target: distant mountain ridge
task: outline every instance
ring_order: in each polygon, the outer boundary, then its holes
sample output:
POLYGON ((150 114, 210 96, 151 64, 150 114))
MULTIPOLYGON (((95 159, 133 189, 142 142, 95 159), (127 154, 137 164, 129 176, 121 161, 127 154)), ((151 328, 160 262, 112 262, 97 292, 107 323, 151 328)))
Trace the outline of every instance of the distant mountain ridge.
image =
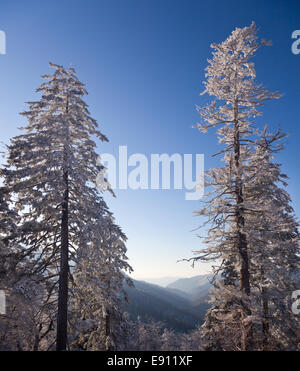
POLYGON ((146 277, 140 278, 135 278, 135 280, 142 281, 152 284, 158 285, 164 287, 165 287, 170 284, 181 278, 182 277, 174 276, 167 276, 163 277, 154 277, 144 278, 146 277))
POLYGON ((192 301, 207 297, 212 286, 211 282, 213 278, 213 274, 208 274, 204 275, 200 275, 188 278, 183 278, 179 279, 172 283, 166 286, 167 289, 175 290, 179 296, 181 294, 186 297, 189 297, 192 301))
POLYGON ((209 307, 207 302, 208 292, 211 286, 206 278, 210 275, 192 277, 187 279, 179 279, 165 287, 160 286, 143 281, 133 280, 134 288, 124 285, 129 297, 129 305, 123 308, 129 313, 132 320, 136 320, 138 316, 143 320, 152 320, 164 322, 165 326, 170 329, 180 332, 190 331, 198 325, 203 323, 206 312, 209 307), (200 277, 204 278, 201 281, 200 277))

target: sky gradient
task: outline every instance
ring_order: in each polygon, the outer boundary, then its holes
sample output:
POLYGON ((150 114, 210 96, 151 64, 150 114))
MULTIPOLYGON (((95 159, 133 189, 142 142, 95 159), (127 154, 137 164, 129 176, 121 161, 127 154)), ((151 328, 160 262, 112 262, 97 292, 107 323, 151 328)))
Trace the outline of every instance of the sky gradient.
MULTIPOLYGON (((276 157, 290 178, 288 189, 292 197, 296 215, 300 214, 299 171, 300 148, 299 144, 300 64, 300 54, 295 55, 291 53, 292 32, 300 28, 300 1, 248 1, 152 0, 92 0, 79 1, 53 0, 49 2, 4 0, 1 4, 0 17, 0 30, 5 31, 7 39, 7 55, 0 55, 0 116, 1 142, 8 143, 10 137, 18 134, 18 127, 26 125, 25 119, 18 115, 26 107, 24 102, 38 99, 35 89, 40 85, 42 75, 50 72, 48 62, 74 67, 80 80, 85 83, 89 94, 86 98, 92 115, 99 123, 101 131, 111 140, 106 144, 98 143, 98 153, 106 152, 116 154, 120 145, 127 145, 129 154, 142 153, 149 157, 154 153, 205 154, 205 168, 220 164, 220 159, 210 157, 220 149, 214 129, 203 135, 191 127, 200 119, 194 107, 205 105, 208 98, 199 94, 203 91, 204 70, 211 55, 210 43, 224 41, 234 28, 249 26, 254 20, 259 28, 259 37, 273 41, 273 46, 261 48, 254 60, 257 72, 257 81, 264 84, 270 91, 278 91, 283 94, 281 99, 268 103, 263 110, 264 114, 256 123, 261 128, 266 122, 274 131, 280 123, 283 131, 291 133, 286 140, 286 149, 276 157)), ((185 201, 184 190, 117 190, 115 200, 108 193, 105 198, 116 219, 128 237, 128 255, 134 270, 133 277, 190 276, 207 273, 208 265, 198 264, 193 268, 186 262, 177 263, 178 259, 192 257, 192 251, 201 249, 201 241, 193 230, 202 223, 192 212, 200 207, 199 201, 185 201)))

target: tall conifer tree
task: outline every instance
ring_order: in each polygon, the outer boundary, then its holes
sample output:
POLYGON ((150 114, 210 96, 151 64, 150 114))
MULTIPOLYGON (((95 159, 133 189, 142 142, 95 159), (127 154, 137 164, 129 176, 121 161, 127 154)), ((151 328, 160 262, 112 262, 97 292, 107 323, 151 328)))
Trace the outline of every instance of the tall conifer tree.
MULTIPOLYGON (((23 258, 28 260, 27 268, 32 274, 42 275, 47 283, 48 293, 48 300, 57 300, 57 326, 56 349, 65 351, 67 344, 68 302, 70 281, 69 277, 78 260, 77 251, 93 245, 98 238, 96 227, 101 229, 101 220, 105 220, 109 214, 106 204, 96 188, 96 177, 102 166, 97 163, 96 144, 93 138, 97 138, 101 141, 107 141, 106 137, 99 131, 97 122, 91 117, 83 97, 87 93, 83 84, 79 81, 73 68, 66 70, 61 66, 49 63, 54 70, 54 74, 42 76, 45 80, 37 90, 42 95, 40 100, 28 103, 29 109, 22 113, 28 121, 24 134, 14 137, 9 148, 8 165, 4 171, 6 187, 11 190, 14 199, 13 206, 21 217, 18 245, 23 258)), ((109 250, 110 246, 101 246, 109 250)))

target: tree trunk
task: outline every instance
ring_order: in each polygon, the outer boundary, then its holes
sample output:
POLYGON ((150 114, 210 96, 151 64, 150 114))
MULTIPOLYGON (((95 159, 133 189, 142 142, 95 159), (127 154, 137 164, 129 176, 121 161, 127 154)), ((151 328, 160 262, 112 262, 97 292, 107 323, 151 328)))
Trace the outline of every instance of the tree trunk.
POLYGON ((263 350, 270 350, 269 347, 269 339, 270 335, 269 322, 268 316, 269 318, 269 306, 267 294, 267 289, 264 287, 262 287, 262 293, 261 291, 262 297, 262 301, 263 319, 262 323, 263 337, 263 350))
MULTIPOLYGON (((57 326, 56 349, 58 351, 62 351, 66 350, 67 340, 67 328, 68 306, 68 289, 69 259, 68 248, 69 242, 68 219, 69 190, 68 169, 68 150, 69 132, 68 123, 66 123, 66 142, 64 146, 64 160, 63 178, 65 189, 63 197, 61 224, 61 244, 60 261, 59 284, 58 305, 57 326)), ((68 114, 68 103, 67 101, 66 112, 68 114)))
POLYGON ((104 350, 108 351, 112 350, 111 347, 111 342, 110 338, 111 334, 111 330, 110 325, 111 327, 110 320, 110 312, 107 308, 106 312, 105 321, 105 335, 106 343, 105 345, 106 349, 104 350), (108 340, 109 338, 109 342, 108 340))
MULTIPOLYGON (((57 327, 57 340, 56 349, 57 351, 66 350, 67 338, 67 322, 68 300, 68 273, 69 269, 68 260, 68 187, 64 194, 64 199, 62 208, 61 231, 61 246, 60 263, 59 286, 58 306, 57 327)), ((68 182, 68 173, 66 170, 64 174, 64 179, 67 186, 68 182)))
MULTIPOLYGON (((236 172, 235 187, 236 209, 236 214, 235 214, 237 230, 237 248, 239 252, 241 260, 240 279, 240 290, 247 295, 250 295, 250 284, 249 263, 246 236, 243 230, 245 223, 243 202, 244 202, 241 176, 240 171, 240 134, 238 122, 238 106, 236 101, 234 107, 234 157, 236 172)), ((241 344, 243 350, 251 350, 252 346, 252 324, 250 323, 246 325, 242 325, 242 339, 241 344)), ((251 310, 242 302, 242 322, 246 317, 251 315, 251 310)))
POLYGON ((38 351, 39 347, 39 340, 40 342, 39 334, 37 334, 36 333, 33 347, 33 351, 38 351))

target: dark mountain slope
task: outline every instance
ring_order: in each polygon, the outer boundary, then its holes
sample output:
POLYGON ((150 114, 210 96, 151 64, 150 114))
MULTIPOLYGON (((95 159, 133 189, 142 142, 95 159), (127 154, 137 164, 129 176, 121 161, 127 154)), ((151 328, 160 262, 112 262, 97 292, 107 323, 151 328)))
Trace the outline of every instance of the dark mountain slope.
POLYGON ((199 306, 194 307, 192 302, 189 299, 177 294, 175 289, 174 291, 142 281, 133 280, 134 282, 135 288, 125 287, 129 297, 129 305, 124 309, 129 312, 131 320, 136 320, 139 315, 143 321, 152 320, 164 322, 165 326, 170 329, 180 332, 185 332, 193 329, 198 324, 202 324, 207 308, 206 302, 199 306))

